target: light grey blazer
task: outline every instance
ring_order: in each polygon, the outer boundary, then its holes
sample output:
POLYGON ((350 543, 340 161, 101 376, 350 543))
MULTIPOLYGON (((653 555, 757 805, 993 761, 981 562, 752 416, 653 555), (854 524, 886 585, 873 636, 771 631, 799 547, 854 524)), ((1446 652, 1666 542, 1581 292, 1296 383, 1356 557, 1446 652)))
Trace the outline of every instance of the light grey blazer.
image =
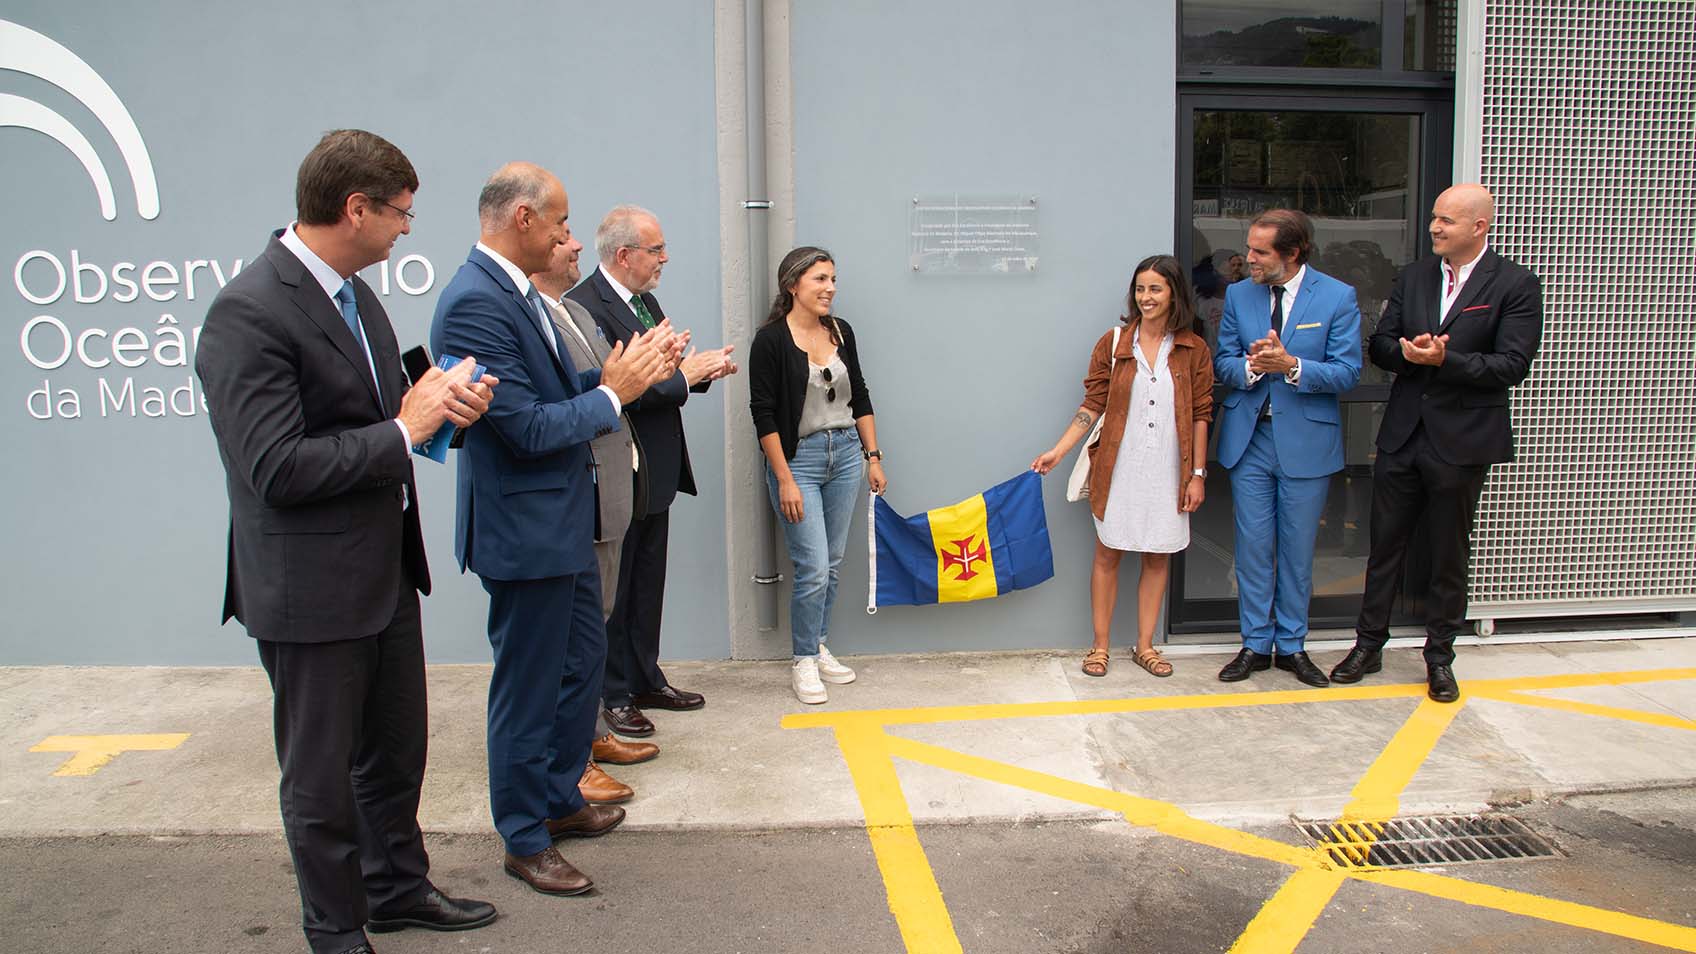
MULTIPOLYGON (((622 542, 632 518, 633 495, 634 431, 627 415, 621 413, 619 429, 590 441, 590 453, 596 469, 597 519, 595 546, 602 584, 604 613, 610 613, 616 590, 622 542)), ((576 302, 567 300, 548 302, 559 340, 579 370, 600 368, 611 349, 588 311, 576 302)))

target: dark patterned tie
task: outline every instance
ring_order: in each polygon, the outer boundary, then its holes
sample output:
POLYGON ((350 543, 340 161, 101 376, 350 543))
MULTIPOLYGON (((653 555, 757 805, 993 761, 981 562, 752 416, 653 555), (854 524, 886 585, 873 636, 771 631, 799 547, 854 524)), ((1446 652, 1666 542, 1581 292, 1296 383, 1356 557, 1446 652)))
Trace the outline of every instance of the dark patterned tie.
POLYGON ((637 316, 645 328, 653 328, 656 324, 651 314, 646 307, 639 294, 633 294, 630 299, 630 303, 637 316))
POLYGON ((1283 285, 1272 285, 1271 290, 1274 297, 1274 305, 1271 323, 1271 328, 1282 335, 1285 316, 1283 302, 1283 296, 1286 290, 1283 285))

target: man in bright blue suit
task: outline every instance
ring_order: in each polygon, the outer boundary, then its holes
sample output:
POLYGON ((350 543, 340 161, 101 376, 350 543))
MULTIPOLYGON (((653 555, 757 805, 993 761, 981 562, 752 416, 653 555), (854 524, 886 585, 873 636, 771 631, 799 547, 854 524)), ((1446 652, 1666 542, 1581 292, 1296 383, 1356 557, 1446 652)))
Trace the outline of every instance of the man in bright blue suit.
POLYGON ((1315 541, 1332 475, 1345 466, 1338 395, 1354 387, 1361 371, 1360 317, 1354 288, 1306 265, 1313 245, 1311 221, 1300 211, 1273 208, 1253 219, 1246 235, 1251 278, 1227 289, 1215 358, 1215 379, 1228 388, 1219 422, 1217 459, 1231 474, 1235 522, 1235 563, 1243 650, 1218 673, 1221 681, 1240 681, 1275 664, 1311 686, 1328 686, 1328 678, 1305 654, 1315 541))
POLYGON ((585 803, 577 788, 589 757, 606 645, 594 537, 595 501, 589 441, 618 427, 621 406, 673 372, 673 336, 666 325, 612 351, 600 370, 577 371, 555 334, 549 313, 527 276, 545 268, 554 249, 570 240, 567 194, 557 177, 530 163, 511 163, 493 175, 479 197, 481 239, 444 290, 435 313, 430 342, 438 355, 473 355, 503 382, 499 400, 465 434, 458 470, 455 552, 461 567, 477 574, 490 598, 488 632, 495 662, 489 691, 487 739, 491 811, 506 848, 504 870, 545 894, 579 894, 593 883, 558 854, 552 843, 559 838, 601 835, 623 821, 624 809, 585 803))

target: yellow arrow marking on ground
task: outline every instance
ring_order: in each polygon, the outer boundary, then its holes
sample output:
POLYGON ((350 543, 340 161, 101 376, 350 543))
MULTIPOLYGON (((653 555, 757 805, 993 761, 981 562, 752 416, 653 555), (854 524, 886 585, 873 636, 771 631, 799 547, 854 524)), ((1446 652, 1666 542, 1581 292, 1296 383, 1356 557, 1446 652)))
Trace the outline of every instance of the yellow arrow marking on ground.
POLYGON ((189 733, 169 733, 164 734, 87 735, 81 736, 59 735, 51 736, 30 748, 29 752, 69 752, 74 754, 54 771, 53 776, 91 776, 123 751, 165 751, 175 749, 189 738, 189 733))
POLYGON ((1003 704, 798 714, 783 718, 783 728, 833 728, 853 779, 894 914, 909 954, 957 954, 962 948, 915 827, 893 763, 894 757, 1121 813, 1128 822, 1194 843, 1292 866, 1296 869, 1247 927, 1231 950, 1235 954, 1270 954, 1295 951, 1344 880, 1352 879, 1696 953, 1696 929, 1423 871, 1382 869, 1371 866, 1336 868, 1327 850, 1298 847, 1196 819, 1175 805, 1114 791, 887 734, 885 726, 981 720, 1415 698, 1421 703, 1364 774, 1338 823, 1340 839, 1368 844, 1381 822, 1397 814, 1401 794, 1470 697, 1542 707, 1675 729, 1696 729, 1696 723, 1673 716, 1527 694, 1533 691, 1696 679, 1696 667, 1466 681, 1459 705, 1429 703, 1422 684, 1039 703, 1003 704))

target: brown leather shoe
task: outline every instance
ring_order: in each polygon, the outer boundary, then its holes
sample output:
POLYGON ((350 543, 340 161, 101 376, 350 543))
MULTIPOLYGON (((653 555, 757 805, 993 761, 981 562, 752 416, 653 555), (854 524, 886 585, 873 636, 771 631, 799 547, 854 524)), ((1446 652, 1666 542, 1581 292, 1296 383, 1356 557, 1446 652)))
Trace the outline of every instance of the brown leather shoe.
POLYGON ((601 769, 592 760, 586 763, 585 771, 579 783, 580 794, 589 803, 606 805, 622 803, 633 797, 635 791, 629 786, 617 781, 601 769))
POLYGON ((524 881, 536 891, 544 894, 565 896, 582 894, 593 887, 593 881, 566 861, 553 846, 537 854, 528 856, 516 856, 510 853, 505 854, 503 867, 507 874, 524 881))
POLYGON ((546 819, 545 825, 551 837, 556 840, 566 837, 596 837, 609 831, 624 820, 626 813, 623 808, 589 803, 575 813, 563 819, 546 819))
POLYGON ((592 743, 592 757, 595 761, 619 765, 632 765, 650 760, 657 756, 660 750, 657 744, 645 742, 630 742, 621 739, 609 732, 592 743))

